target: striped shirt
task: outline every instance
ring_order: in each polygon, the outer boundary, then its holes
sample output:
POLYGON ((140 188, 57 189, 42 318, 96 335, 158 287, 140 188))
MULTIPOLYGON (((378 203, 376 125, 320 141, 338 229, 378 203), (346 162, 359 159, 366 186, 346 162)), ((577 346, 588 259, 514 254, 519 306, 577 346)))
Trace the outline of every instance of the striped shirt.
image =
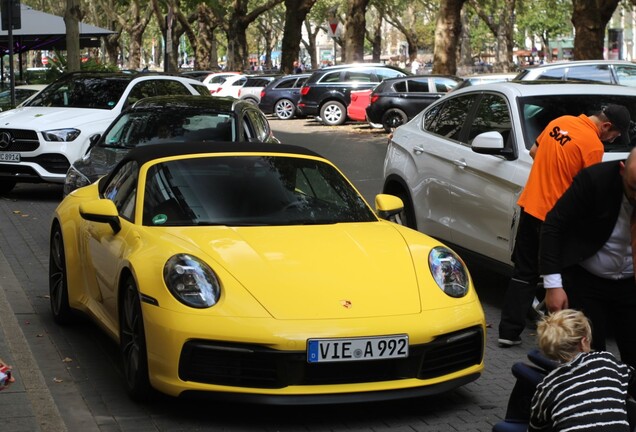
POLYGON ((599 352, 581 353, 569 362, 561 365, 549 373, 538 386, 532 400, 530 424, 528 431, 577 432, 603 431, 622 432, 630 432, 626 408, 626 404, 628 384, 633 370, 628 366, 617 361, 610 352, 599 352))

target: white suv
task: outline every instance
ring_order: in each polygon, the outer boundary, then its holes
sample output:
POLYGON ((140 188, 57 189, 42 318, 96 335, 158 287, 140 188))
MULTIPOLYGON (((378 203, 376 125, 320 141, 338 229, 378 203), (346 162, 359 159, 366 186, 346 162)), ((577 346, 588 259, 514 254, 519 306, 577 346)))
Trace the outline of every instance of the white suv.
MULTIPOLYGON (((591 114, 610 102, 623 105, 630 111, 632 119, 636 119, 636 89, 614 85, 522 82, 503 82, 469 87, 451 92, 432 104, 408 123, 397 128, 390 139, 384 164, 384 182, 383 192, 401 197, 405 208, 398 221, 441 240, 471 258, 482 258, 481 263, 506 274, 511 268, 510 258, 516 232, 519 212, 516 202, 526 182, 532 162, 528 151, 548 122, 562 115, 591 114)), ((630 136, 634 141, 606 144, 606 159, 624 158, 636 140, 633 127, 630 136)))
POLYGON ((139 74, 79 72, 64 75, 47 87, 21 107, 0 113, 0 194, 8 193, 19 182, 45 182, 64 183, 68 169, 73 162, 83 156, 89 146, 90 137, 103 132, 122 110, 143 98, 151 96, 188 94, 210 96, 207 87, 200 82, 193 79, 177 76, 145 73, 139 74))

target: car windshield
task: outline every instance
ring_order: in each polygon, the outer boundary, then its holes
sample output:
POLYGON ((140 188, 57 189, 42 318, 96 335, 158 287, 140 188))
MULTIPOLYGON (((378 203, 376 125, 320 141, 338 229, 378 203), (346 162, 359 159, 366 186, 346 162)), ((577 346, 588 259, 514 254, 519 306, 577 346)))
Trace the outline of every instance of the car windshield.
POLYGON ((178 110, 162 108, 145 111, 133 111, 123 114, 117 119, 98 145, 107 148, 133 148, 139 145, 162 142, 189 141, 236 141, 235 126, 235 118, 232 113, 224 112, 207 112, 200 109, 188 110, 182 108, 178 110))
POLYGON ((311 159, 269 156, 218 156, 174 160, 156 164, 149 169, 146 178, 143 209, 143 224, 150 226, 204 226, 209 225, 248 226, 325 224, 378 221, 374 214, 347 180, 331 165, 311 159))
MULTIPOLYGON (((582 114, 590 115, 600 111, 602 107, 610 103, 623 105, 630 111, 632 119, 636 118, 636 98, 632 96, 602 95, 587 95, 583 94, 573 95, 553 95, 526 97, 519 98, 519 106, 521 117, 523 121, 523 130, 526 147, 529 149, 549 122, 563 115, 569 115, 578 116, 582 114)), ((604 143, 606 152, 629 152, 636 141, 636 124, 632 121, 629 133, 631 141, 622 136, 618 138, 612 143, 604 143)))
POLYGON ((66 79, 60 79, 51 84, 43 90, 34 98, 25 104, 25 106, 42 107, 71 107, 76 108, 113 109, 121 98, 126 88, 130 81, 119 77, 86 77, 70 76, 66 79))

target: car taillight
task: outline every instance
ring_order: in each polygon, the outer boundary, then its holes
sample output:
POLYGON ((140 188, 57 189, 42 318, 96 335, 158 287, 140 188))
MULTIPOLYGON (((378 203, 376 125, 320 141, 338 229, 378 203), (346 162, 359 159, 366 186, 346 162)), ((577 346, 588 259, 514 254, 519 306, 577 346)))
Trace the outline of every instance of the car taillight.
POLYGON ((310 89, 308 86, 303 86, 300 91, 301 95, 302 96, 303 96, 307 95, 310 89))
POLYGON ((261 99, 263 99, 265 96, 266 93, 263 89, 260 94, 261 99))
POLYGON ((372 104, 378 100, 379 98, 379 96, 377 95, 372 95, 370 99, 370 104, 372 104))
POLYGON ((243 89, 239 88, 238 93, 238 97, 240 97, 242 92, 242 90, 243 89))

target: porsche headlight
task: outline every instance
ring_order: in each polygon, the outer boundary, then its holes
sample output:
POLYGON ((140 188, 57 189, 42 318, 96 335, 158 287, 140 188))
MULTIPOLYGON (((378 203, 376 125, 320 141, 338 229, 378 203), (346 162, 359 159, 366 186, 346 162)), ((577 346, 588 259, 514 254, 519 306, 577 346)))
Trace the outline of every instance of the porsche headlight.
POLYGON ((221 287, 218 278, 212 269, 205 263, 199 259, 187 254, 179 254, 170 258, 166 263, 164 267, 163 274, 164 280, 169 290, 177 300, 186 305, 195 308, 207 308, 216 304, 220 296, 221 287))
POLYGON ((429 254, 429 267, 433 277, 440 288, 448 295, 455 298, 463 297, 468 293, 469 279, 467 270, 462 260, 452 251, 445 247, 434 247, 429 254))
POLYGON ((59 129, 43 131, 41 132, 45 140, 48 141, 69 142, 74 140, 78 137, 81 132, 80 130, 72 128, 66 128, 62 129, 59 129))

